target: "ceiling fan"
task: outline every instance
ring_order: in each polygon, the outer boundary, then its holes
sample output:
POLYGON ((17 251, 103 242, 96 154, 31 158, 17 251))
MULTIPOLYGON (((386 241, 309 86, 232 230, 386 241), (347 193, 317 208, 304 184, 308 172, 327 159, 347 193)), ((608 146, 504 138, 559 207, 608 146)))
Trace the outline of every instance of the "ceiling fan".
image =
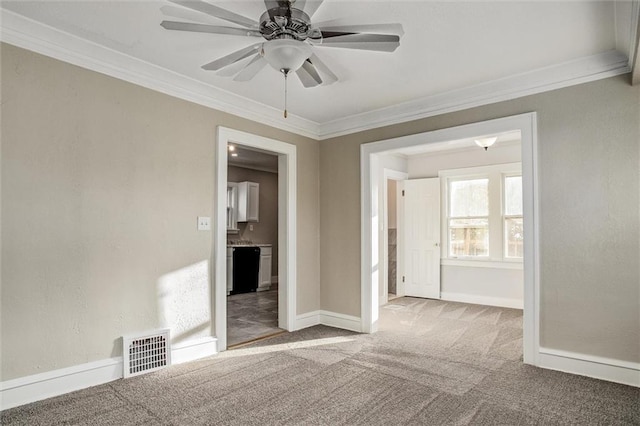
MULTIPOLYGON (((259 22, 201 0, 168 0, 173 3, 194 11, 230 22, 237 25, 235 27, 163 20, 161 26, 168 30, 172 30, 262 38, 260 42, 226 55, 202 66, 206 70, 218 71, 243 60, 252 57, 245 67, 234 75, 234 81, 249 81, 268 64, 285 76, 285 105, 284 116, 287 117, 286 104, 286 82, 288 74, 294 71, 305 88, 336 82, 338 78, 316 55, 313 48, 317 46, 357 49, 384 52, 393 52, 399 45, 402 28, 401 24, 385 24, 336 26, 312 25, 311 18, 323 0, 264 0, 266 10, 260 18, 259 22)), ((177 16, 183 15, 163 8, 163 12, 177 16)))

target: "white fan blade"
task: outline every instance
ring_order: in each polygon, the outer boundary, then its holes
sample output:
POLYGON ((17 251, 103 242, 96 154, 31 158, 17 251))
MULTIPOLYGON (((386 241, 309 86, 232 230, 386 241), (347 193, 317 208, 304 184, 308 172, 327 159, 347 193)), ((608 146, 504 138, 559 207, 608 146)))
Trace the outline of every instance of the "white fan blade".
POLYGON ((167 30, 173 30, 189 32, 194 32, 216 34, 232 35, 245 36, 262 37, 261 33, 256 30, 240 28, 194 23, 190 23, 171 21, 162 21, 160 25, 167 30))
POLYGON ((176 18, 182 20, 187 21, 191 21, 199 23, 208 24, 216 24, 220 22, 217 19, 209 16, 202 13, 181 7, 165 5, 160 8, 162 14, 168 17, 176 18))
POLYGON ((314 28, 319 28, 322 32, 337 33, 357 33, 380 34, 388 34, 400 36, 400 37, 404 35, 404 31, 402 25, 398 23, 380 24, 347 25, 332 25, 328 22, 320 23, 314 24, 314 28))
POLYGON ((324 34, 320 45, 330 47, 344 48, 388 52, 392 52, 396 50, 399 45, 399 36, 395 35, 381 34, 339 34, 324 34))
POLYGON ((322 76, 323 84, 332 84, 338 80, 338 78, 328 67, 316 54, 312 54, 309 60, 315 67, 322 76))
POLYGON ((254 57, 249 64, 238 73, 233 80, 236 81, 248 81, 252 79, 260 70, 262 70, 267 63, 265 59, 258 53, 254 57))
POLYGON ((203 69, 208 70, 218 70, 234 63, 250 56, 258 52, 262 45, 262 43, 258 43, 243 49, 234 52, 202 66, 203 69))
POLYGON ((217 71, 216 70, 216 75, 223 77, 232 78, 240 72, 241 72, 243 68, 247 66, 251 59, 249 55, 249 57, 241 59, 229 65, 224 67, 217 71))
POLYGON ((203 1, 197 0, 168 0, 174 3, 193 10, 237 24, 249 28, 258 28, 259 24, 257 21, 251 19, 203 1))
POLYGON ((321 6, 324 0, 297 0, 293 5, 294 8, 301 10, 306 13, 310 17, 312 17, 320 6, 321 6))
MULTIPOLYGON (((303 64, 299 70, 297 71, 299 75, 305 73, 309 75, 313 80, 315 82, 314 86, 319 85, 323 83, 322 79, 315 67, 313 63, 308 59, 303 63, 303 64)), ((303 83, 304 85, 304 80, 303 83)))

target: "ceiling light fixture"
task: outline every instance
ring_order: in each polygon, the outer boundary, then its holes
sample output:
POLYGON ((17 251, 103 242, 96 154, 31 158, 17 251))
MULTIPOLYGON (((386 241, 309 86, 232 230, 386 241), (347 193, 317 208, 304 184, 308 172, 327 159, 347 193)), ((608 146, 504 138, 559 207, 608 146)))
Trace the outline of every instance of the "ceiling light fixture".
MULTIPOLYGON (((324 46, 384 52, 394 52, 400 44, 400 38, 403 33, 401 24, 341 25, 333 25, 323 28, 312 25, 311 17, 321 4, 322 0, 305 1, 283 0, 264 0, 266 9, 257 21, 216 6, 205 0, 168 0, 185 8, 226 21, 233 23, 243 28, 164 20, 159 25, 168 30, 262 38, 263 41, 228 54, 202 66, 206 71, 217 71, 251 57, 242 70, 233 73, 235 81, 249 81, 268 63, 272 67, 284 75, 285 93, 284 117, 287 118, 287 78, 290 73, 295 72, 304 87, 314 87, 335 82, 338 78, 312 51, 313 46, 324 46)), ((163 6, 163 13, 171 15, 163 6)))
POLYGON ((232 153, 231 155, 232 157, 236 157, 239 155, 236 153, 232 153))
POLYGON ((475 139, 475 143, 479 146, 485 149, 485 151, 496 142, 497 138, 498 137, 486 137, 488 138, 483 138, 475 139))
POLYGON ((228 145, 228 150, 231 152, 235 151, 235 146, 231 145, 228 145))
POLYGON ((261 54, 270 66, 283 74, 285 83, 284 118, 287 118, 287 78, 289 73, 297 71, 311 55, 311 45, 303 41, 292 39, 285 38, 281 39, 275 39, 263 44, 261 54))

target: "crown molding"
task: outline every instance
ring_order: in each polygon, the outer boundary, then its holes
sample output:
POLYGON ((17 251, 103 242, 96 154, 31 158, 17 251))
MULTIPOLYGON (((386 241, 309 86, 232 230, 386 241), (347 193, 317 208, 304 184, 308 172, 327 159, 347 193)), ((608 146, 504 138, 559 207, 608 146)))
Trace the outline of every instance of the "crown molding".
POLYGON ((439 94, 425 97, 412 101, 347 117, 329 122, 320 125, 319 140, 327 139, 376 128, 439 115, 517 98, 628 73, 630 70, 627 56, 615 50, 606 52, 500 79, 439 94))
POLYGON ((280 110, 232 93, 141 60, 33 20, 0 7, 0 41, 116 78, 172 96, 286 131, 316 139, 318 132, 318 124, 292 114, 285 121, 280 110))
MULTIPOLYGON (((280 110, 152 64, 48 26, 0 7, 0 41, 10 44, 169 95, 286 131, 318 140, 322 140, 466 109, 535 94, 610 77, 630 72, 632 68, 631 57, 614 50, 480 84, 422 98, 388 107, 346 117, 323 123, 317 123, 292 114, 284 121, 280 110)), ((638 25, 638 13, 634 13, 631 21, 638 25)), ((638 11, 639 0, 633 0, 634 12, 638 11)))

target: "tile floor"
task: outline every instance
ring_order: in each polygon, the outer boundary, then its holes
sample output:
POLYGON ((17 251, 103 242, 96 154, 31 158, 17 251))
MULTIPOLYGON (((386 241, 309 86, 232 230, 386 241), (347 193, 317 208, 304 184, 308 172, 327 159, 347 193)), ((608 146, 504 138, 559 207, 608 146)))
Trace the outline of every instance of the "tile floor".
POLYGON ((278 297, 277 285, 272 285, 270 290, 262 292, 255 292, 232 295, 227 297, 227 345, 232 346, 282 331, 278 326, 278 308, 277 295, 278 297))

